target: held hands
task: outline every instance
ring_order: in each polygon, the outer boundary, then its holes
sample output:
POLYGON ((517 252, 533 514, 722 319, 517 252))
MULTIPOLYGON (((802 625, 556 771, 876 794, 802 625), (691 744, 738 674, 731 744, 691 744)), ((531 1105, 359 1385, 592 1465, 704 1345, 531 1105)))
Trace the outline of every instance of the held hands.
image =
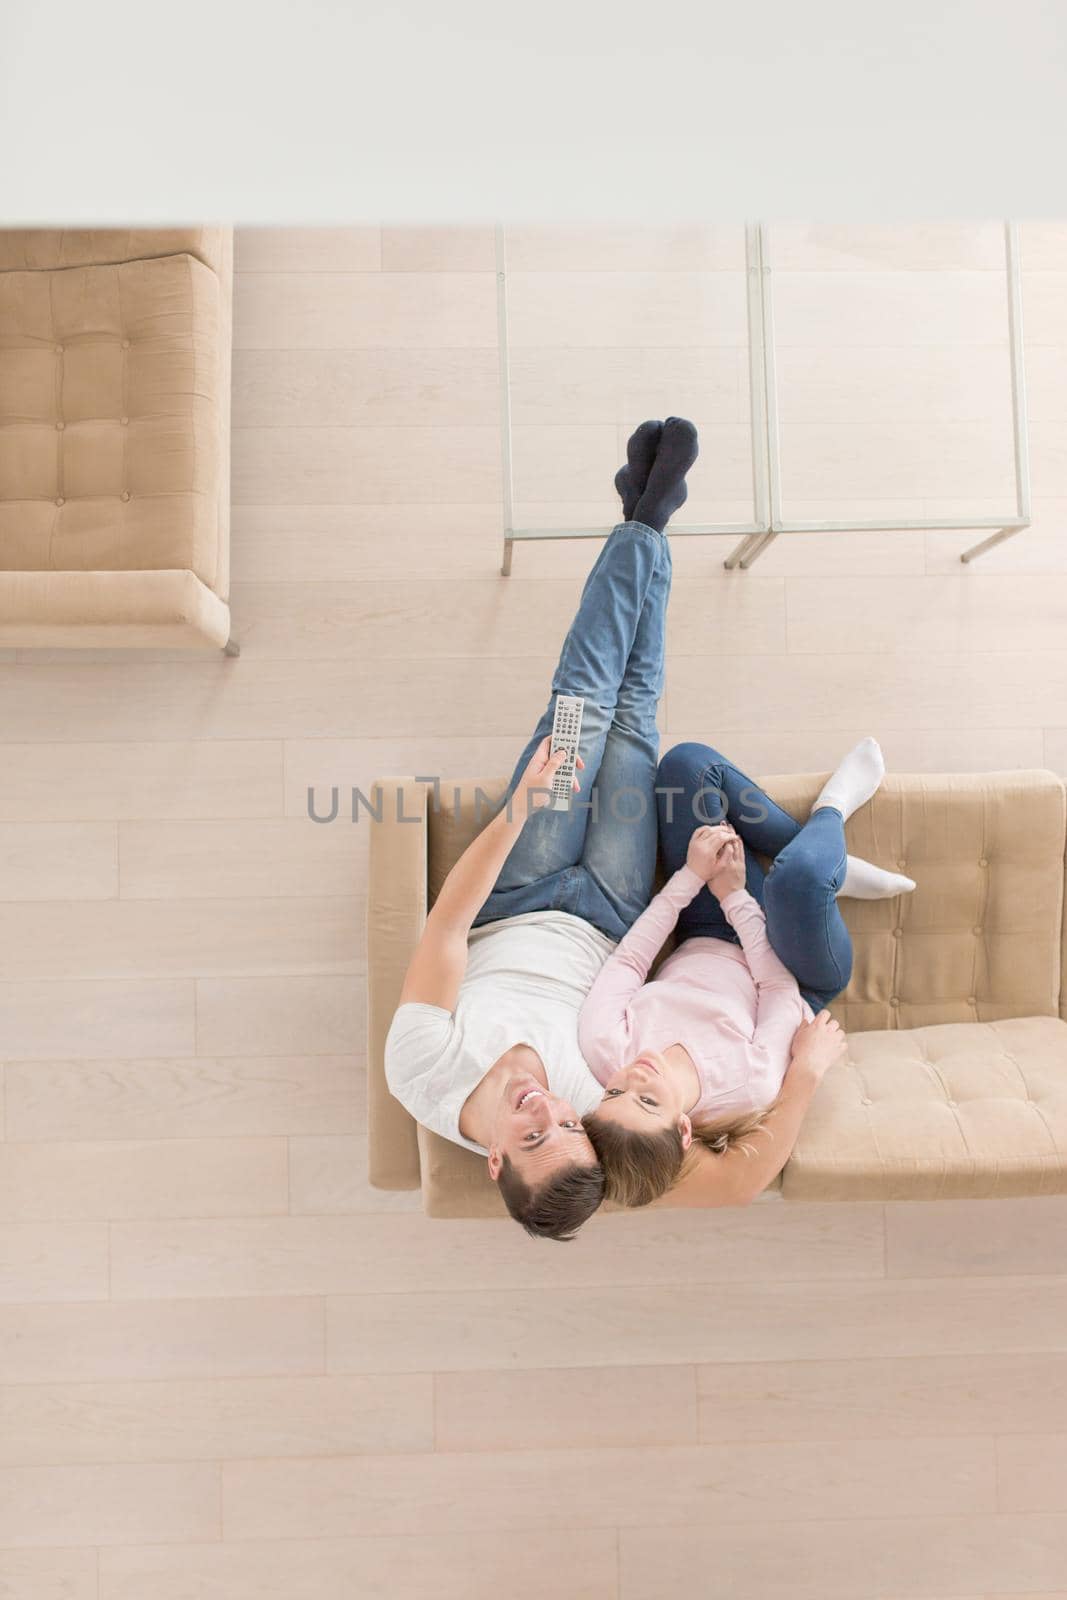
MULTIPOLYGON (((522 824, 532 812, 547 806, 551 798, 551 786, 556 773, 565 760, 566 754, 563 750, 550 751, 550 737, 546 736, 537 747, 512 796, 512 817, 522 824)), ((576 775, 572 781, 573 792, 580 792, 580 785, 576 775)), ((583 770, 585 763, 579 755, 576 759, 576 769, 583 770)))
POLYGON ((696 829, 691 837, 687 853, 687 865, 707 883, 710 892, 721 900, 731 893, 745 886, 746 874, 744 848, 741 840, 729 824, 723 823, 713 826, 708 825, 696 829))
POLYGON ((791 1047, 790 1070, 797 1069, 808 1073, 817 1082, 823 1078, 828 1070, 844 1061, 848 1051, 846 1035, 827 1010, 822 1010, 812 1021, 801 1024, 794 1036, 791 1047))

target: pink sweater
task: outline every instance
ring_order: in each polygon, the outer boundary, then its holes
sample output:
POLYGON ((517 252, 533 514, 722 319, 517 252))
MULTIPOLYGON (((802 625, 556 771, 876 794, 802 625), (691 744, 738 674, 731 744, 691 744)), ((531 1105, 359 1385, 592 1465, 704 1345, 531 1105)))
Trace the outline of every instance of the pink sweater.
POLYGON ((579 1046, 600 1083, 646 1050, 663 1051, 676 1043, 683 1045, 697 1067, 703 1092, 692 1114, 697 1116, 761 1108, 773 1102, 783 1082, 795 1030, 813 1014, 800 995, 797 983, 768 942, 764 910, 744 888, 724 897, 720 907, 741 940, 739 947, 721 938, 688 938, 663 963, 652 982, 645 982, 651 965, 680 915, 704 885, 702 880, 685 865, 667 883, 606 961, 585 1001, 579 1017, 579 1046))

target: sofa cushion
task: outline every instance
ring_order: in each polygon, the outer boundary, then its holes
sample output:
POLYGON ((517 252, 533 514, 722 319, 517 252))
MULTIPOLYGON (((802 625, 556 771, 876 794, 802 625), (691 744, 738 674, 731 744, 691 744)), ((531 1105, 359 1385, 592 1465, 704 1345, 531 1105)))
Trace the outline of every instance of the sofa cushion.
POLYGON ((806 1117, 782 1182, 786 1199, 925 1199, 1062 1193, 1067 1187, 1067 1024, 1055 1017, 1037 1016, 986 1023, 947 1024, 915 1029, 850 1034, 848 1062, 826 1076, 806 1117))
POLYGON ((188 254, 100 266, 0 273, 0 569, 22 571, 188 569, 213 589, 219 574, 220 433, 222 409, 218 278, 201 262, 188 254))

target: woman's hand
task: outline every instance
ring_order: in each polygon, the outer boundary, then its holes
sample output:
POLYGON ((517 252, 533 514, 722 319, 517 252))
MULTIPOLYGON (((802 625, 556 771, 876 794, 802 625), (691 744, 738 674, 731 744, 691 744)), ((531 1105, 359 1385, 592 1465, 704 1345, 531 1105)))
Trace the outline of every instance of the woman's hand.
POLYGON ((714 871, 707 881, 709 890, 720 902, 730 894, 746 887, 746 863, 743 842, 735 835, 724 843, 718 855, 714 871))
POLYGON ((751 1150, 730 1149, 718 1156, 701 1147, 696 1162, 659 1204, 686 1206, 711 1206, 745 1204, 754 1199, 782 1170, 794 1148, 802 1124, 824 1074, 847 1056, 846 1035, 825 1010, 797 1029, 792 1042, 790 1063, 778 1096, 760 1127, 760 1137, 753 1140, 751 1150))
POLYGON ((733 829, 726 823, 715 825, 705 825, 697 828, 690 837, 685 864, 707 883, 716 868, 720 854, 725 845, 736 836, 733 829))
MULTIPOLYGON (((533 811, 546 807, 551 800, 550 789, 556 773, 565 760, 565 751, 559 750, 552 752, 550 748, 550 736, 546 736, 534 752, 512 796, 511 808, 513 817, 522 824, 533 811)), ((572 781, 573 792, 580 792, 580 785, 576 775, 572 781)), ((579 755, 576 759, 576 769, 584 770, 584 762, 579 755)))
POLYGON ((847 1038, 839 1023, 835 1021, 827 1010, 823 1010, 811 1021, 802 1023, 795 1033, 791 1047, 790 1070, 799 1069, 819 1082, 829 1069, 845 1060, 848 1051, 847 1038))

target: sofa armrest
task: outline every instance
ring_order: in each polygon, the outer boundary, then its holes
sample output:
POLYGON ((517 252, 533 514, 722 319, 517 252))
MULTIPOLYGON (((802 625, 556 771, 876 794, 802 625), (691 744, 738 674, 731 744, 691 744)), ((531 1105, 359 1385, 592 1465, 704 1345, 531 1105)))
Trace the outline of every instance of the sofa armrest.
POLYGON ((1065 869, 1061 900, 1061 962, 1059 1004, 1059 1015, 1062 1020, 1067 1021, 1067 858, 1065 858, 1065 869))
POLYGON ((106 265, 186 254, 192 255, 222 278, 228 260, 232 263, 233 231, 232 227, 194 225, 166 228, 114 228, 70 229, 64 228, 0 229, 0 271, 50 271, 94 265, 106 265))
POLYGON ((0 648, 206 648, 223 648, 230 636, 229 606, 191 571, 183 569, 117 570, 0 571, 0 648))
POLYGON ((420 1187, 420 1168, 416 1121, 390 1093, 385 1077, 384 1046, 410 959, 423 929, 427 913, 428 785, 411 778, 384 778, 374 783, 370 797, 377 806, 380 791, 382 820, 370 819, 369 877, 367 911, 368 972, 368 1165, 371 1185, 385 1189, 412 1189, 420 1187))

